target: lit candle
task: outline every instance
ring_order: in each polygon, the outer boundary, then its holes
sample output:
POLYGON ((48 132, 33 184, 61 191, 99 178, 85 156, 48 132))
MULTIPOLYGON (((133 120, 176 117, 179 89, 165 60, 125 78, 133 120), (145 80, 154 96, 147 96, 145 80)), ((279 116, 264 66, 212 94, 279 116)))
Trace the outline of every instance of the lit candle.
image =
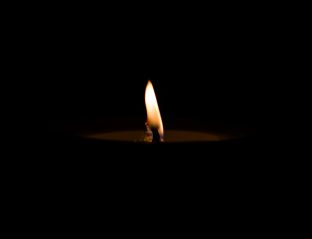
POLYGON ((183 130, 164 130, 162 119, 158 105, 156 95, 151 81, 148 81, 146 88, 145 95, 145 100, 147 116, 147 120, 145 126, 147 130, 128 130, 109 132, 101 132, 91 133, 83 136, 89 139, 95 140, 128 142, 147 143, 166 143, 199 142, 209 142, 222 141, 229 140, 237 138, 237 135, 220 133, 210 132, 183 130))
POLYGON ((164 130, 161 116, 156 97, 152 84, 149 80, 148 83, 146 87, 145 96, 145 100, 147 115, 146 129, 147 129, 145 136, 145 141, 148 142, 163 142, 164 140, 164 130))

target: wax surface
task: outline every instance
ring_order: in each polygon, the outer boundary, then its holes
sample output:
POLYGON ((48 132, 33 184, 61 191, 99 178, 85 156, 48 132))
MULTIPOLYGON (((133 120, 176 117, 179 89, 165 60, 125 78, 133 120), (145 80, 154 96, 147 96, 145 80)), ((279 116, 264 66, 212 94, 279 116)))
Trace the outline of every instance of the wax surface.
MULTIPOLYGON (((232 137, 225 135, 221 134, 204 132, 190 131, 170 130, 166 130, 164 138, 164 142, 173 142, 171 143, 180 142, 192 142, 215 141, 220 141, 229 139, 232 137)), ((115 131, 117 132, 94 133, 92 133, 85 135, 86 138, 98 140, 114 141, 139 142, 143 142, 145 137, 144 131, 115 131)))

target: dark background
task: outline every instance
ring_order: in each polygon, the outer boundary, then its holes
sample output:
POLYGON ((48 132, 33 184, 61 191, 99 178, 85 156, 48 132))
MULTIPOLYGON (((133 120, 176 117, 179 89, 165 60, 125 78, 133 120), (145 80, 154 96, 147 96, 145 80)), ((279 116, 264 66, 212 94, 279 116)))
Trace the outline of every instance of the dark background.
MULTIPOLYGON (((273 212, 283 217, 288 212, 285 198, 288 198, 294 170, 284 170, 293 165, 292 159, 287 160, 278 153, 271 152, 270 140, 280 141, 275 129, 276 123, 274 117, 282 104, 276 105, 276 98, 281 101, 278 94, 289 70, 287 64, 288 48, 280 32, 285 24, 277 13, 282 10, 266 6, 265 11, 259 6, 222 5, 217 7, 207 6, 196 6, 194 10, 187 6, 168 6, 154 3, 152 7, 133 6, 136 11, 122 4, 113 10, 107 6, 76 9, 76 5, 65 8, 59 5, 57 10, 47 16, 45 9, 39 10, 43 17, 36 17, 19 39, 26 52, 22 59, 26 70, 21 72, 28 88, 33 87, 27 94, 33 96, 38 106, 36 123, 45 117, 46 122, 40 130, 43 135, 30 142, 39 159, 21 157, 21 169, 26 175, 18 183, 25 183, 26 193, 17 199, 29 197, 33 204, 43 203, 40 211, 59 220, 66 212, 79 220, 84 212, 94 211, 101 217, 111 211, 118 216, 129 211, 131 222, 133 214, 143 218, 156 215, 163 220, 171 212, 189 224, 189 218, 209 217, 214 221, 219 218, 223 229, 224 219, 230 219, 227 224, 239 223, 241 231, 254 225, 260 225, 253 232, 263 231, 263 222, 276 221, 273 212), (145 119, 144 91, 148 79, 152 80, 166 128, 170 119, 199 119, 207 125, 217 123, 257 129, 256 140, 251 144, 229 144, 159 145, 95 144, 64 141, 62 131, 78 122, 121 122, 131 129, 131 119, 137 120, 136 125, 144 125, 145 119), (28 183, 26 179, 33 176, 33 182, 28 183), (285 197, 281 196, 284 189, 287 193, 285 197), (34 194, 29 190, 34 187, 34 194), (146 213, 138 213, 138 209, 146 213), (236 220, 240 216, 242 221, 236 220)), ((21 141, 28 141, 28 135, 23 135, 21 141)), ((24 117, 30 115, 28 104, 24 117)))
POLYGON ((249 127, 259 128, 269 120, 270 114, 271 94, 274 89, 274 82, 284 67, 281 61, 283 44, 277 36, 279 28, 276 24, 253 12, 241 15, 231 11, 193 15, 185 18, 163 21, 139 19, 127 21, 127 18, 115 19, 97 15, 84 18, 70 18, 60 22, 52 22, 46 25, 40 40, 40 52, 38 58, 40 75, 43 79, 43 94, 47 101, 45 108, 49 121, 96 119, 116 119, 136 117, 145 120, 144 92, 148 78, 153 82, 163 118, 195 118, 228 124, 245 125, 249 127))

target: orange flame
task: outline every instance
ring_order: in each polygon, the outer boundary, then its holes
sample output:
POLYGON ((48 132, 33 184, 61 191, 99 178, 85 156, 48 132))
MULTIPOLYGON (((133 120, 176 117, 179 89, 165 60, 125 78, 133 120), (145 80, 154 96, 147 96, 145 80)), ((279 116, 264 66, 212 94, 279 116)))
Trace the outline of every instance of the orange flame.
POLYGON ((163 138, 164 134, 164 132, 162 120, 161 116, 156 97, 153 86, 151 82, 152 81, 148 81, 146 88, 145 95, 145 101, 147 113, 147 123, 150 128, 156 128, 161 138, 163 138))

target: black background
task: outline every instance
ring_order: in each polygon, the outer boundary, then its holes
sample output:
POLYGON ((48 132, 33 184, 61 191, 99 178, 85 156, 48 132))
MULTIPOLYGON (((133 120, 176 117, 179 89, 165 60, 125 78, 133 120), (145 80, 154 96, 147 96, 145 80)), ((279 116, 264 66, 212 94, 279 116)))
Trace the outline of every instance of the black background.
POLYGON ((98 122, 102 125, 116 121, 124 129, 131 129, 134 121, 143 128, 146 117, 144 101, 144 93, 147 81, 151 80, 154 86, 166 130, 167 122, 181 119, 200 120, 202 124, 207 125, 218 123, 227 127, 249 128, 256 132, 252 139, 260 151, 273 141, 278 141, 281 137, 275 129, 279 122, 274 119, 281 107, 276 103, 282 100, 278 93, 282 91, 280 82, 288 77, 290 71, 287 63, 289 54, 286 42, 282 33, 287 26, 283 20, 271 6, 266 7, 265 12, 261 6, 222 5, 212 6, 194 10, 159 6, 146 9, 129 10, 124 5, 111 12, 105 7, 78 10, 65 8, 47 17, 41 22, 41 18, 35 19, 37 24, 33 36, 31 29, 27 32, 31 44, 27 46, 34 61, 29 60, 31 70, 36 81, 35 88, 42 95, 41 110, 47 121, 46 128, 41 129, 49 146, 62 142, 64 136, 63 131, 79 122, 98 122))
POLYGON ((40 40, 40 51, 38 55, 38 66, 39 75, 43 80, 43 94, 47 101, 45 108, 49 120, 65 120, 121 118, 136 116, 145 120, 144 90, 148 79, 153 82, 163 118, 200 118, 204 120, 247 125, 253 127, 259 127, 268 121, 271 96, 276 79, 283 68, 281 61, 283 44, 277 37, 278 27, 264 17, 252 13, 243 15, 228 11, 223 13, 193 15, 177 20, 173 19, 161 21, 140 18, 135 21, 126 21, 128 19, 108 18, 99 15, 82 18, 71 18, 61 22, 53 22, 43 26, 44 30, 40 40))
MULTIPOLYGON (((289 188, 291 176, 284 177, 291 162, 274 156, 269 145, 272 140, 279 141, 280 136, 276 133, 272 112, 278 111, 275 99, 280 86, 276 81, 284 80, 287 73, 287 45, 280 33, 284 27, 283 19, 278 16, 279 8, 241 5, 199 6, 194 9, 180 5, 171 6, 156 4, 142 8, 131 3, 131 10, 123 4, 113 9, 109 6, 85 8, 58 6, 58 11, 47 14, 49 8, 40 10, 41 17, 35 16, 33 23, 26 23, 26 29, 20 38, 24 53, 21 59, 26 67, 20 72, 27 77, 26 85, 34 88, 28 94, 34 93, 34 101, 40 105, 36 112, 40 116, 34 123, 45 120, 44 127, 40 128, 42 136, 31 143, 40 159, 23 161, 21 169, 34 178, 32 183, 26 182, 26 195, 34 196, 38 194, 44 210, 59 220, 67 209, 71 216, 87 214, 89 209, 102 214, 119 211, 121 216, 127 209, 130 215, 138 215, 137 209, 147 213, 140 217, 145 218, 155 214, 161 218, 167 217, 168 209, 174 209, 174 216, 192 215, 187 219, 197 217, 200 213, 211 218, 220 218, 221 228, 225 223, 224 218, 231 218, 229 224, 235 224, 237 217, 243 217, 242 224, 251 228, 254 221, 271 220, 272 208, 278 209, 285 214, 280 192, 289 188), (63 139, 67 126, 77 122, 98 120, 102 123, 116 121, 129 125, 130 119, 138 119, 144 126, 145 118, 144 92, 148 78, 153 82, 166 131, 166 122, 170 119, 198 119, 207 124, 218 122, 227 125, 256 129, 257 133, 251 144, 189 144, 177 145, 97 144, 67 141, 63 139)), ((257 230, 263 231, 262 223, 257 230)))
POLYGON ((247 11, 238 7, 222 6, 218 8, 204 9, 198 11, 170 9, 166 14, 152 8, 147 11, 138 10, 138 14, 124 10, 113 14, 93 12, 64 12, 65 19, 54 16, 50 21, 42 26, 42 34, 38 40, 40 52, 37 57, 39 77, 43 79, 42 92, 46 101, 43 108, 48 121, 48 128, 46 136, 49 147, 48 153, 55 158, 60 156, 59 143, 63 142, 60 149, 66 151, 61 153, 67 160, 59 159, 56 164, 69 169, 73 165, 78 168, 75 172, 88 170, 87 174, 102 175, 97 171, 103 168, 124 172, 125 178, 134 172, 154 175, 161 170, 170 182, 171 177, 181 177, 182 172, 194 176, 198 174, 204 176, 208 168, 228 179, 238 180, 237 173, 258 181, 258 177, 264 169, 270 175, 272 167, 278 166, 278 162, 263 161, 271 140, 277 138, 270 126, 274 126, 271 112, 276 110, 272 99, 275 92, 275 80, 281 78, 281 72, 285 73, 284 58, 287 52, 278 32, 282 29, 281 19, 273 20, 269 15, 256 8, 252 7, 247 11), (226 144, 171 145, 155 146, 137 145, 83 144, 62 139, 62 131, 78 122, 117 122, 122 124, 120 128, 132 129, 132 119, 138 120, 137 125, 141 124, 143 128, 146 117, 144 98, 146 84, 149 79, 153 82, 166 129, 168 120, 191 119, 199 119, 207 125, 216 123, 255 129, 257 134, 253 135, 251 144, 236 145, 226 144), (259 156, 261 160, 248 161, 259 156), (181 169, 175 172, 177 165, 181 169), (233 157, 239 160, 233 162, 233 157))

